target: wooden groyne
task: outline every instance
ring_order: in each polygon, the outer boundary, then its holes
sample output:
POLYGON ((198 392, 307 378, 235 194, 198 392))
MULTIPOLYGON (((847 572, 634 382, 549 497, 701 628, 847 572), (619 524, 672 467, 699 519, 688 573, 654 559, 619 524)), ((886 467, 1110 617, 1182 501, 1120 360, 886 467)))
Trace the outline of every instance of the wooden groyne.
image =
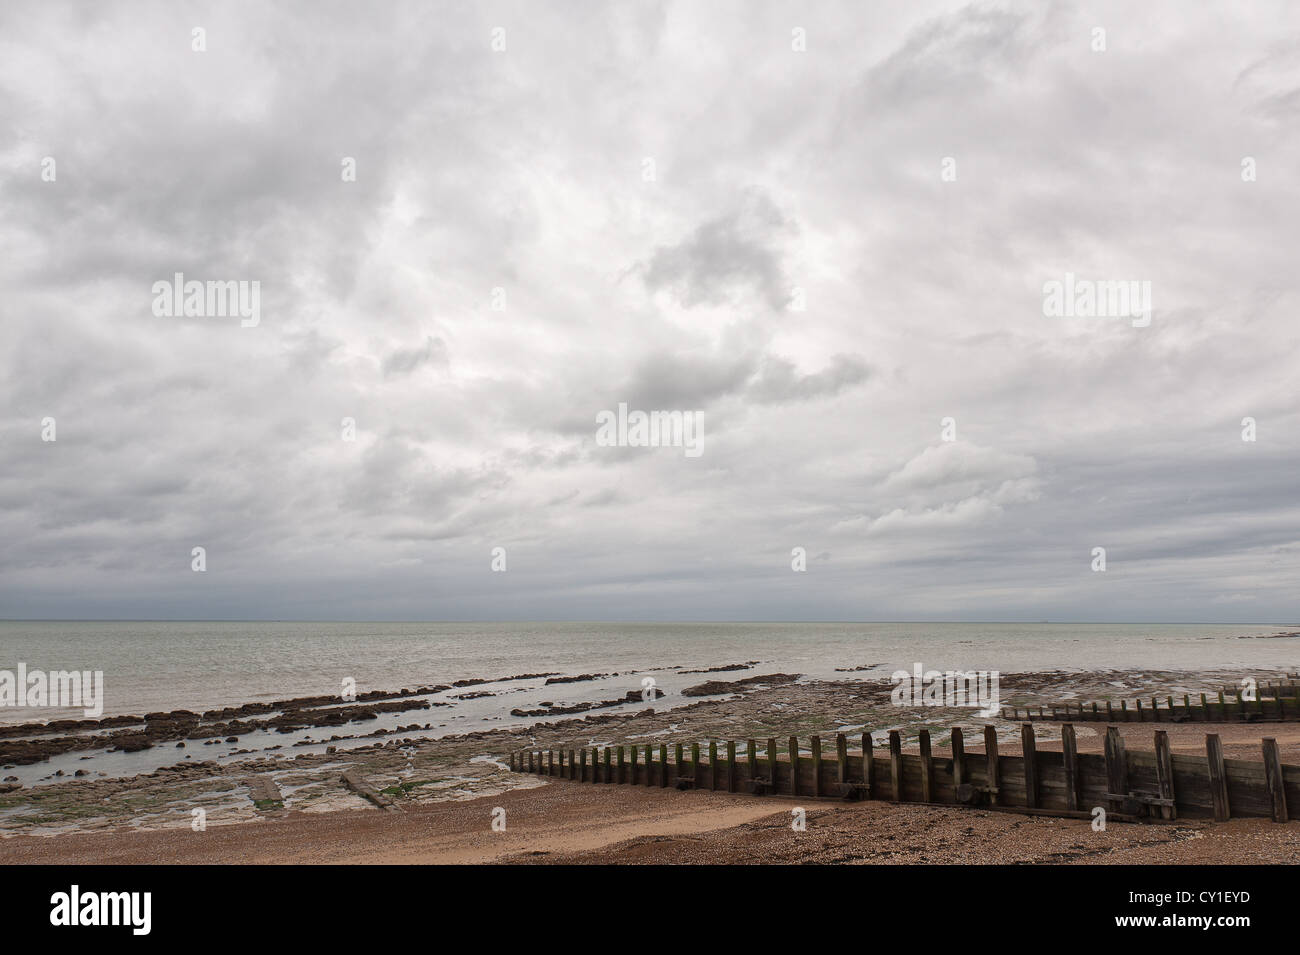
MULTIPOLYGON (((1261 697, 1279 698, 1284 697, 1294 700, 1300 692, 1300 682, 1290 677, 1280 680, 1261 681, 1256 684, 1256 696, 1261 697)), ((1238 684, 1225 684, 1222 689, 1222 693, 1231 696, 1237 696, 1243 688, 1238 684)))
POLYGON ((896 802, 967 806, 1045 815, 1091 818, 1097 806, 1119 821, 1263 817, 1286 823, 1290 811, 1300 813, 1300 767, 1281 764, 1274 739, 1261 740, 1261 762, 1224 759, 1218 735, 1206 735, 1206 756, 1172 754, 1166 731, 1155 730, 1153 752, 1128 751, 1116 726, 1107 727, 1104 755, 1078 753, 1073 724, 1061 725, 1062 752, 1038 751, 1032 724, 1022 723, 1022 756, 1000 755, 994 726, 984 727, 984 752, 966 752, 962 730, 951 730, 951 757, 933 755, 929 730, 920 730, 919 754, 903 753, 899 731, 890 731, 887 749, 877 749, 868 733, 852 751, 844 733, 835 737, 833 751, 823 753, 821 736, 810 737, 808 749, 792 736, 781 753, 775 738, 767 739, 761 753, 757 740, 747 740, 741 757, 735 741, 708 741, 706 759, 700 743, 674 744, 671 753, 668 744, 520 751, 509 754, 511 770, 583 782, 815 798, 892 800, 896 802))
POLYGON ((1247 700, 1220 692, 1213 698, 1202 692, 1196 701, 1187 693, 1179 700, 1172 696, 1130 700, 1056 704, 1022 708, 1003 708, 1001 714, 1004 719, 1016 721, 1134 722, 1171 723, 1198 722, 1228 723, 1239 722, 1285 722, 1300 721, 1300 699, 1283 695, 1269 699, 1261 696, 1254 700, 1247 700))

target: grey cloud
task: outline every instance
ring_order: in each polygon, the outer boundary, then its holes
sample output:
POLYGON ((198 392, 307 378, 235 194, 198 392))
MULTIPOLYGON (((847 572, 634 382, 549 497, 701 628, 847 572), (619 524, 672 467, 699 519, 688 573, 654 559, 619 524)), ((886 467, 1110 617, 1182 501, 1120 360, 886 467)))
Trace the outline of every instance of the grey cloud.
POLYGON ((836 355, 824 370, 800 376, 793 362, 778 356, 766 356, 757 376, 747 392, 754 400, 761 403, 774 403, 805 400, 837 394, 843 390, 867 381, 871 374, 869 366, 858 357, 846 355, 836 355))
POLYGON ((778 241, 795 227, 766 196, 752 192, 743 198, 736 209, 701 224, 677 245, 659 247, 644 267, 643 279, 651 290, 669 289, 688 307, 704 304, 714 305, 730 301, 737 293, 747 292, 757 296, 773 310, 783 309, 790 298, 791 287, 782 270, 778 241))
POLYGON ((890 9, 839 1, 799 9, 809 52, 789 50, 790 9, 760 0, 745 12, 683 2, 645 8, 391 3, 376 11, 340 4, 230 2, 193 12, 170 5, 16 0, 0 12, 0 239, 5 304, 0 371, 0 616, 586 617, 958 618, 1295 619, 1300 457, 1294 307, 1300 137, 1293 126, 1300 12, 1182 4, 913 3, 890 9), (1064 274, 1152 280, 1156 312, 1150 328, 1042 316, 1042 282, 1064 274), (171 274, 262 281, 262 324, 153 317, 150 284, 171 274), (595 414, 622 401, 644 409, 704 410, 704 455, 595 445, 595 414), (484 579, 490 547, 510 549, 510 591, 484 579), (1087 569, 1091 546, 1107 546, 1115 569, 1101 580, 1087 569), (805 575, 789 572, 791 546, 820 556, 805 575), (206 18, 210 52, 189 51, 189 28, 206 18), (210 573, 189 573, 192 546, 208 547, 210 573), (1094 25, 1109 29, 1106 54, 1087 48, 1094 25), (1240 440, 1241 417, 1258 418, 1258 442, 1240 440), (58 442, 39 440, 44 416, 58 418, 58 442), (940 442, 940 419, 956 418, 958 442, 940 442), (1245 155, 1258 159, 1258 182, 1239 179, 1245 155), (505 54, 487 46, 496 25, 509 32, 505 54), (45 155, 58 159, 57 182, 40 181, 45 155), (356 157, 357 182, 340 180, 342 157, 356 157), (944 156, 957 159, 956 182, 938 179, 944 156), (806 289, 807 310, 788 308, 792 286, 806 289), (640 179, 645 155, 658 160, 657 182, 640 179), (507 289, 506 311, 491 308, 493 288, 507 289))
POLYGON ((411 348, 394 350, 385 357, 382 364, 382 371, 385 377, 408 374, 426 365, 445 370, 448 364, 447 344, 440 338, 427 335, 422 345, 411 348))

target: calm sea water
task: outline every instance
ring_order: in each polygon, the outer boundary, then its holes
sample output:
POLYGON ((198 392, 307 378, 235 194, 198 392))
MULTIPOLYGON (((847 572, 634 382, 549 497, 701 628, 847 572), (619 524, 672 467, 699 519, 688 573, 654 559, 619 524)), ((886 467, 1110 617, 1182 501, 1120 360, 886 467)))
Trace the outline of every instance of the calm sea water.
MULTIPOLYGON (((662 672, 678 666, 696 669, 757 660, 763 666, 747 672, 799 672, 813 677, 874 678, 919 662, 934 669, 995 669, 1005 673, 1051 669, 1188 669, 1237 667, 1295 669, 1300 663, 1300 639, 1244 639, 1294 629, 1294 625, 1194 625, 870 623, 866 624, 386 623, 146 622, 0 622, 0 670, 15 670, 19 662, 44 670, 103 670, 106 684, 105 716, 184 708, 198 711, 242 703, 339 692, 342 679, 355 678, 359 692, 546 671, 620 674, 619 678, 540 689, 548 701, 619 697, 649 673, 668 691, 708 678, 662 672), (835 670, 868 665, 873 670, 849 675, 835 670)), ((533 692, 477 701, 475 723, 532 701, 533 692)), ((0 707, 0 723, 82 716, 80 711, 36 710, 0 707)))

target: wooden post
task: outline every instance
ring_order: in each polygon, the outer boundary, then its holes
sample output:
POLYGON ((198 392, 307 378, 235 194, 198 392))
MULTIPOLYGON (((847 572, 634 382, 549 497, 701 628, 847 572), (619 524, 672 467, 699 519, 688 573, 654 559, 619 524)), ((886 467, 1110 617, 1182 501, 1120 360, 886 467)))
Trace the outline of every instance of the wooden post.
POLYGON ((613 781, 611 770, 611 747, 605 746, 603 756, 603 765, 602 782, 609 783, 613 781))
POLYGON ((1262 742, 1262 747, 1266 784, 1272 804, 1272 818, 1274 822, 1283 823, 1288 822, 1288 810, 1278 748, 1274 738, 1264 738, 1262 742))
POLYGON ((1075 729, 1071 723, 1061 725, 1063 759, 1067 802, 1067 808, 1072 811, 1080 810, 1079 787, 1079 776, 1077 762, 1077 750, 1075 729))
POLYGON ((1104 747, 1104 755, 1107 774, 1107 783, 1108 793, 1112 796, 1123 798, 1128 795, 1127 762, 1123 741, 1116 726, 1107 726, 1104 747))
POLYGON ((811 740, 813 774, 813 793, 814 797, 818 797, 822 796, 821 774, 822 765, 821 742, 819 735, 812 735, 811 740))
POLYGON ((727 743, 727 790, 730 794, 736 792, 736 750, 734 741, 729 740, 727 743))
POLYGON ((836 735, 836 746, 837 768, 838 783, 842 786, 848 785, 849 778, 847 740, 845 735, 841 733, 836 735))
POLYGON ((666 743, 661 743, 660 748, 660 760, 661 766, 660 785, 662 789, 668 786, 668 751, 666 743))
POLYGON ((928 729, 920 729, 919 734, 919 746, 921 766, 922 802, 929 803, 933 801, 933 764, 931 755, 930 736, 928 729))
POLYGON ((789 758, 791 777, 791 795, 799 795, 799 747, 797 737, 789 737, 789 758))
POLYGON ((895 802, 902 802, 903 764, 901 750, 901 737, 899 731, 893 729, 889 734, 889 745, 891 765, 892 794, 895 802))
POLYGON ((1114 718, 1112 702, 1108 699, 1106 703, 1107 721, 1113 721, 1114 718))
POLYGON ((709 744, 710 791, 716 791, 718 778, 718 765, 717 742, 715 739, 710 739, 709 744))
POLYGON ((1155 757, 1157 772, 1157 780, 1160 798, 1169 800, 1172 805, 1160 807, 1160 818, 1171 820, 1176 818, 1175 796, 1171 752, 1167 732, 1162 730, 1154 732, 1155 757))
POLYGON ((625 746, 617 746, 617 772, 616 783, 623 784, 626 780, 625 746))
POLYGON ((629 777, 627 781, 631 784, 636 784, 638 775, 638 748, 635 744, 630 746, 630 760, 629 777))
POLYGON ((759 778, 758 765, 757 745, 755 740, 749 739, 746 744, 750 778, 751 782, 759 778))
POLYGON ((776 793, 777 789, 777 742, 775 738, 768 738, 766 742, 769 779, 769 784, 772 795, 776 793))
POLYGON ((1022 750, 1026 792, 1026 807, 1031 808, 1037 808, 1039 804, 1039 782, 1037 772, 1035 738, 1032 724, 1027 723, 1022 725, 1022 750))
POLYGON ((702 788, 700 774, 700 751, 698 742, 692 742, 691 747, 692 785, 696 790, 702 788))
POLYGON ((548 750, 547 754, 548 756, 548 764, 547 773, 550 777, 555 775, 555 754, 554 750, 548 750))
POLYGON ((863 732, 862 737, 863 778, 868 798, 875 798, 875 774, 873 744, 871 732, 863 732))
POLYGON ((952 772, 954 789, 963 785, 965 781, 964 750, 964 737, 961 729, 956 727, 951 730, 951 744, 953 756, 952 772))
POLYGON ((682 767, 684 763, 683 754, 683 745, 679 742, 674 745, 674 758, 676 778, 678 779, 682 778, 682 767))
POLYGON ((653 766, 653 748, 651 744, 645 744, 645 786, 652 786, 654 781, 653 766))
POLYGON ((992 725, 986 725, 984 729, 984 736, 987 766, 987 784, 990 804, 994 806, 999 805, 1000 793, 1000 768, 996 728, 992 725))

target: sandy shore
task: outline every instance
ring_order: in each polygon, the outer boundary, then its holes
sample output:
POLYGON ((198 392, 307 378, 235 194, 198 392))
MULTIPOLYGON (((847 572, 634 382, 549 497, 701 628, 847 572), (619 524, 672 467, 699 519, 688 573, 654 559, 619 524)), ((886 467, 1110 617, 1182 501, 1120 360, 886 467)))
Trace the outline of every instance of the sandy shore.
POLYGON ((860 864, 1017 863, 1291 863, 1300 851, 1300 823, 1277 825, 1264 820, 1236 820, 1228 823, 1116 824, 1095 833, 1087 821, 1027 817, 1009 813, 900 805, 885 802, 835 803, 623 787, 603 787, 558 780, 536 788, 462 802, 427 804, 399 812, 352 810, 316 815, 301 814, 198 831, 180 830, 72 834, 55 837, 21 836, 0 842, 0 863, 227 864, 397 864, 542 863, 596 864, 841 863, 860 864), (806 831, 793 831, 790 810, 799 805, 806 811, 806 831), (491 830, 494 809, 505 809, 506 831, 491 830))

